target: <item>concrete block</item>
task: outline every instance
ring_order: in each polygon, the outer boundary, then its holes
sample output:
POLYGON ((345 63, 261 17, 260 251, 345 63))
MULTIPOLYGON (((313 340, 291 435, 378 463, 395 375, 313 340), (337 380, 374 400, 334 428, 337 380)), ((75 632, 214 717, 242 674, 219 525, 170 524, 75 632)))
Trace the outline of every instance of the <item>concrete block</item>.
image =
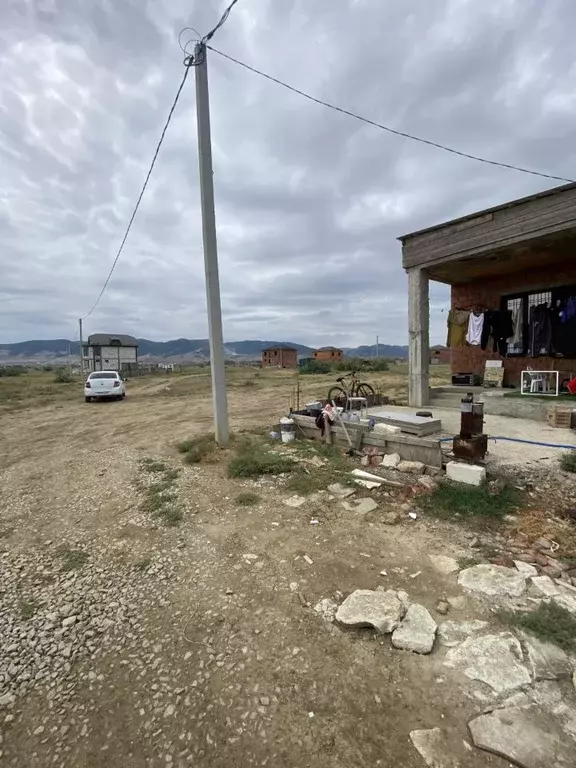
POLYGON ((449 462, 446 467, 446 476, 453 481, 470 485, 478 486, 485 482, 486 478, 486 469, 480 466, 456 462, 449 462))

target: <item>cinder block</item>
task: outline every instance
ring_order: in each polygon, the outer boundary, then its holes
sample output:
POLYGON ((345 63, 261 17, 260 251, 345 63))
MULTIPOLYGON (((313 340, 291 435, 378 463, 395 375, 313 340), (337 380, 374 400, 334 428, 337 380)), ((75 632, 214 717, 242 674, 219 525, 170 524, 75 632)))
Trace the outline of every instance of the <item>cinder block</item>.
POLYGON ((485 482, 486 478, 486 469, 480 466, 456 462, 449 462, 446 466, 446 476, 453 481, 470 485, 478 486, 485 482))

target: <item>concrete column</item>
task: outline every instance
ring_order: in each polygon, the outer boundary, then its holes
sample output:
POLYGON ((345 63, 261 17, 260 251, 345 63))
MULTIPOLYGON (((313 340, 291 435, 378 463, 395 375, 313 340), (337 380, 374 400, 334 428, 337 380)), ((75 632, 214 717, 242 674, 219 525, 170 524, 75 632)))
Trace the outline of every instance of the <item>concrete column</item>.
POLYGON ((422 268, 413 268, 408 270, 409 330, 409 406, 419 407, 428 405, 430 400, 429 379, 429 283, 428 275, 422 268))

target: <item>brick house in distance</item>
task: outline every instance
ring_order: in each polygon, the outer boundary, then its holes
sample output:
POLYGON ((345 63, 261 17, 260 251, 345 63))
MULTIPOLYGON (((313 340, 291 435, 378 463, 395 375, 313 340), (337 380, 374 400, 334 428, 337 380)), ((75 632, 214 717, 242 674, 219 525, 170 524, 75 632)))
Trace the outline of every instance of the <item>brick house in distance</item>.
POLYGON ((296 349, 288 346, 273 346, 262 350, 261 363, 262 367, 298 368, 298 354, 296 349))
POLYGON ((520 341, 509 346, 504 357, 492 350, 492 342, 485 350, 466 344, 451 349, 451 373, 473 373, 482 377, 487 360, 502 360, 504 371, 504 385, 519 386, 521 372, 529 366, 536 370, 559 371, 561 380, 576 374, 576 349, 571 353, 529 354, 531 308, 545 305, 552 310, 571 298, 576 299, 576 183, 571 183, 450 221, 401 237, 403 265, 408 275, 409 309, 409 404, 415 406, 428 405, 430 400, 429 377, 429 279, 451 285, 451 305, 453 309, 510 310, 520 314, 520 341))
POLYGON ((341 361, 343 357, 343 350, 330 346, 326 346, 313 351, 313 356, 314 360, 326 362, 330 362, 341 361))
POLYGON ((441 345, 437 345, 430 348, 430 364, 435 365, 443 364, 444 365, 448 365, 451 363, 452 351, 447 347, 441 345))
POLYGON ((138 343, 135 337, 124 334, 99 334, 91 334, 82 349, 83 363, 83 370, 90 372, 102 370, 111 370, 131 372, 138 368, 138 343))

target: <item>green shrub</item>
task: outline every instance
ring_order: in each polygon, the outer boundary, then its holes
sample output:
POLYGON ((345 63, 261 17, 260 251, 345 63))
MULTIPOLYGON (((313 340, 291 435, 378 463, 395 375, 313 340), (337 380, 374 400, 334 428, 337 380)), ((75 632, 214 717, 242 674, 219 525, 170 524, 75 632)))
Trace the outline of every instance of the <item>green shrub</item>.
POLYGON ((177 447, 179 452, 183 454, 185 463, 190 464, 200 463, 204 459, 215 451, 217 447, 213 434, 205 434, 195 438, 190 439, 180 442, 177 447))
POLYGON ((60 367, 55 370, 54 381, 57 383, 71 383, 73 379, 69 372, 64 368, 60 367))
POLYGON ((572 450, 565 453, 561 454, 560 459, 560 463, 563 470, 572 473, 576 473, 576 450, 572 450))
POLYGON ((263 446, 251 441, 243 441, 238 446, 235 454, 230 460, 228 466, 228 477, 257 477, 263 475, 288 473, 294 471, 296 464, 289 459, 274 453, 263 446))

